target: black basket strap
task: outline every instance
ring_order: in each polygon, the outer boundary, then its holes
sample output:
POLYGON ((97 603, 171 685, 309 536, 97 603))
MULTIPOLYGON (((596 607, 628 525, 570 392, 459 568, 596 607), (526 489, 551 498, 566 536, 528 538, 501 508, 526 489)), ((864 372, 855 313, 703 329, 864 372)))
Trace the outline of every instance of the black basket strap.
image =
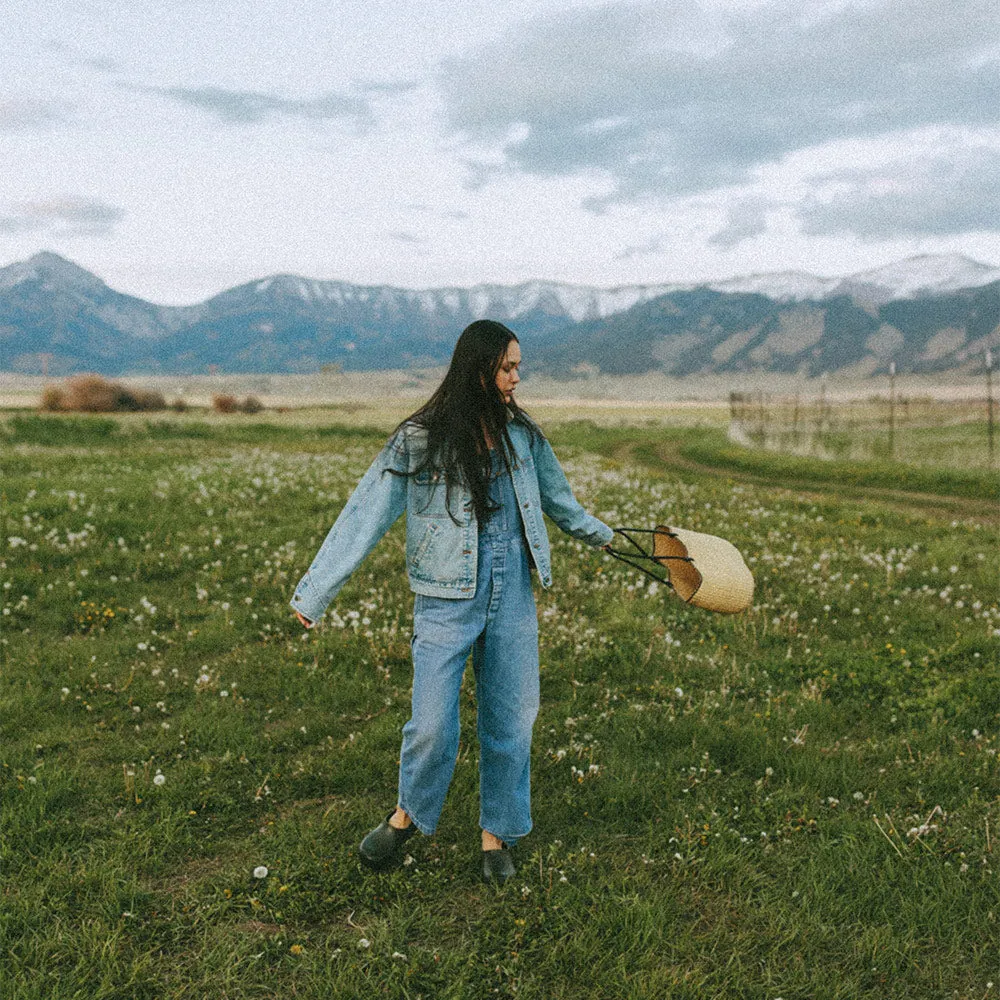
POLYGON ((609 548, 605 550, 616 559, 637 570, 654 580, 672 589, 673 585, 670 580, 655 573, 628 555, 623 554, 618 551, 609 548))
POLYGON ((693 562, 692 557, 682 556, 654 556, 649 548, 644 546, 631 535, 635 534, 655 536, 656 531, 651 529, 633 528, 614 528, 615 533, 623 538, 633 547, 629 550, 615 549, 609 545, 605 550, 616 559, 638 570, 652 579, 673 589, 673 585, 668 578, 659 575, 651 571, 642 561, 650 562, 661 565, 664 560, 671 560, 693 562))

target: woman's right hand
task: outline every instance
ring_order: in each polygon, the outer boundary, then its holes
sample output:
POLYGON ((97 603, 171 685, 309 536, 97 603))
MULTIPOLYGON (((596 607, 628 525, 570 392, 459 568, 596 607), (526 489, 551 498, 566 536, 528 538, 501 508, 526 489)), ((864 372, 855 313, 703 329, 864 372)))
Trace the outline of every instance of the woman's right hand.
POLYGON ((304 616, 297 610, 295 612, 296 616, 302 625, 307 629, 312 629, 315 623, 311 621, 304 616))

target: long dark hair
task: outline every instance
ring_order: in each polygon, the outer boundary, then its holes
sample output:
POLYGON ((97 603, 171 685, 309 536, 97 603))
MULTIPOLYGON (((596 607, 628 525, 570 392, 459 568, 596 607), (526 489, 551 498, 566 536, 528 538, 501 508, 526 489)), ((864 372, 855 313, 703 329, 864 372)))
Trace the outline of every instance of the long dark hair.
POLYGON ((539 430, 513 400, 505 402, 496 384, 496 378, 510 343, 519 339, 509 328, 493 320, 477 320, 466 327, 457 341, 448 370, 441 384, 426 403, 400 424, 398 430, 411 423, 427 429, 427 452, 422 462, 410 475, 430 468, 445 475, 449 513, 452 488, 461 482, 469 489, 477 521, 484 523, 495 508, 489 498, 489 480, 493 466, 490 449, 494 448, 509 471, 514 453, 508 430, 508 421, 520 422, 533 436, 539 430))

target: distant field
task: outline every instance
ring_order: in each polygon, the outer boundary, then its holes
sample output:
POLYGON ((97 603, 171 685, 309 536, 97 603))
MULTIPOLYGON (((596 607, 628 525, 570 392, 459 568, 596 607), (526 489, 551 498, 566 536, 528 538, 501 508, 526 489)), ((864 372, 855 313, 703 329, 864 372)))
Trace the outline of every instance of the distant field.
MULTIPOLYGON (((520 390, 526 407, 543 400, 557 402, 561 405, 603 403, 660 405, 689 401, 724 401, 734 391, 817 397, 825 390, 830 399, 856 399, 889 392, 887 379, 848 378, 810 381, 787 375, 693 376, 679 380, 655 374, 629 377, 597 376, 561 381, 530 373, 530 365, 520 390)), ((372 400, 412 400, 414 408, 434 390, 443 375, 443 369, 411 371, 320 373, 308 375, 255 375, 137 376, 120 378, 126 384, 162 392, 169 402, 178 398, 197 406, 208 406, 214 394, 256 395, 269 407, 325 406, 335 404, 367 403, 372 400)), ((897 378, 899 393, 937 398, 969 398, 983 395, 983 381, 946 376, 897 378)), ((0 408, 37 406, 44 387, 62 380, 0 372, 0 408)))
MULTIPOLYGON (((987 399, 946 399, 898 397, 893 404, 886 396, 875 396, 862 400, 824 400, 761 396, 741 399, 733 404, 729 435, 736 443, 777 452, 815 458, 869 462, 895 462, 907 465, 944 466, 959 469, 991 467, 987 399)), ((1000 466, 1000 404, 993 400, 993 468, 1000 466)))
MULTIPOLYGON (((897 379, 897 409, 891 457, 889 453, 887 387, 881 380, 846 382, 835 387, 777 376, 757 381, 752 398, 762 402, 745 405, 742 420, 731 424, 730 379, 674 379, 648 376, 632 379, 591 378, 559 383, 542 377, 525 380, 518 392, 520 404, 548 426, 585 419, 597 426, 684 426, 729 427, 737 442, 755 448, 819 458, 863 461, 892 459, 900 463, 988 469, 986 410, 982 384, 935 383, 931 380, 897 379)), ((247 425, 247 416, 213 414, 210 403, 214 394, 257 395, 268 408, 251 421, 286 427, 340 425, 388 431, 424 402, 441 379, 441 371, 328 374, 309 376, 205 376, 165 379, 147 377, 125 380, 127 385, 161 391, 169 402, 185 400, 188 413, 158 412, 154 421, 183 424, 194 421, 236 429, 247 425)), ((0 374, 0 410, 35 409, 41 390, 51 380, 0 374)), ((143 428, 150 414, 118 416, 119 426, 143 428)))
POLYGON ((726 440, 727 407, 536 407, 581 501, 611 524, 671 523, 725 535, 743 551, 758 582, 752 611, 730 619, 689 608, 636 572, 552 529, 555 587, 539 593, 543 694, 532 759, 535 829, 518 849, 520 876, 500 893, 477 881, 477 742, 471 676, 462 699, 463 737, 454 782, 437 835, 411 841, 411 861, 397 873, 371 876, 358 866, 356 842, 393 804, 400 729, 409 712, 411 597, 405 584, 402 525, 391 530, 311 634, 298 627, 286 602, 331 522, 402 409, 381 403, 246 417, 193 414, 115 417, 10 415, 0 418, 2 629, 0 636, 0 852, 4 875, 0 984, 5 1000, 120 998, 555 998, 988 1000, 999 987, 1000 692, 997 512, 990 473, 802 459, 739 448, 726 440))

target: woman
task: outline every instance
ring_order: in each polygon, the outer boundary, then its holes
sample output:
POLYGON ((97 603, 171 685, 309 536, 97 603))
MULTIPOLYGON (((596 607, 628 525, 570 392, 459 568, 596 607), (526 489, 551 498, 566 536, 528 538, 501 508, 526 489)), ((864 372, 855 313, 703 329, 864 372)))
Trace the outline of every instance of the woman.
POLYGON ((532 727, 539 707, 538 624, 529 573, 533 567, 544 587, 551 585, 550 556, 543 511, 568 533, 595 546, 607 546, 613 529, 584 511, 575 498, 546 438, 514 401, 522 352, 516 335, 500 323, 482 319, 469 325, 458 339, 446 377, 427 403, 399 426, 353 492, 290 601, 301 623, 310 628, 370 550, 405 510, 407 573, 414 595, 412 715, 403 729, 397 807, 360 844, 361 859, 380 871, 398 863, 413 832, 434 833, 453 772, 459 744, 459 688, 470 649, 477 689, 483 878, 501 884, 516 872, 510 849, 531 830, 529 772, 532 727))

